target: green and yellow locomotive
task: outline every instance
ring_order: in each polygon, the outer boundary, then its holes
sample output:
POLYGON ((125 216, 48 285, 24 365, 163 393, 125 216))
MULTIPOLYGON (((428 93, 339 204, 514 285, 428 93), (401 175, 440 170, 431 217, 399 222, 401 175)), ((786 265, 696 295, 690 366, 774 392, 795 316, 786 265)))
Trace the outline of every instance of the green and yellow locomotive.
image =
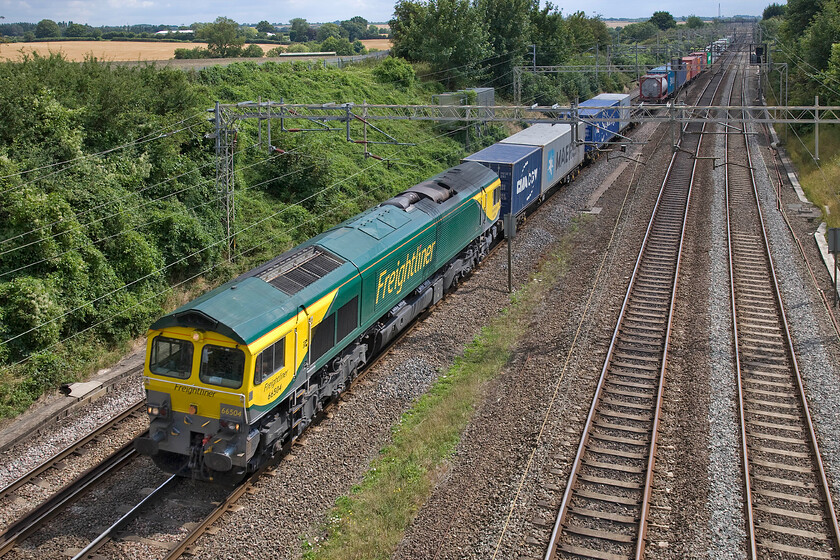
POLYGON ((237 479, 260 465, 307 426, 325 402, 339 394, 365 364, 417 316, 444 296, 487 255, 499 233, 500 183, 497 174, 480 164, 468 162, 450 169, 345 222, 159 319, 149 329, 144 380, 150 424, 149 436, 136 440, 137 450, 152 457, 162 469, 208 480, 237 479))

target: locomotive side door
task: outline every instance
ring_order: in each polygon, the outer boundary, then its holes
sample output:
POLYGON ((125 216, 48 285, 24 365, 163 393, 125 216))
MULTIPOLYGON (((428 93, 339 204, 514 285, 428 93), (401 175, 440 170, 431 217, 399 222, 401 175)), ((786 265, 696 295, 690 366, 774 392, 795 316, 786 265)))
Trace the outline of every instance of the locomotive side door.
POLYGON ((308 353, 311 336, 312 326, 312 317, 307 311, 304 305, 299 305, 294 332, 294 336, 295 340, 294 345, 295 350, 294 357, 294 369, 295 373, 299 372, 305 361, 308 362, 308 353))

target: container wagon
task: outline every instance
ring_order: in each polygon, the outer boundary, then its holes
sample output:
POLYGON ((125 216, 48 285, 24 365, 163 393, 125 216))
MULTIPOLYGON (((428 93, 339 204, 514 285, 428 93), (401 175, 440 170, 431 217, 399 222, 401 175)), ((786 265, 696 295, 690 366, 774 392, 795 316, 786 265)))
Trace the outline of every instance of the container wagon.
POLYGON ((538 147, 542 153, 542 163, 540 195, 544 197, 550 189, 561 183, 573 179, 577 169, 584 160, 584 146, 574 141, 585 138, 585 125, 578 122, 576 139, 572 125, 566 124, 536 124, 517 133, 501 141, 500 144, 520 145, 538 147))

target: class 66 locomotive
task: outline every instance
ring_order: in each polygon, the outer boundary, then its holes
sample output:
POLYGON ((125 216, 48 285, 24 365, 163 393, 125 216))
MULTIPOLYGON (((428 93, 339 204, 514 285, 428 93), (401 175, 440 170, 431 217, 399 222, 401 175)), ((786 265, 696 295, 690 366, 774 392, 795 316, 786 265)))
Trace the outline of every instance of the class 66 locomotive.
POLYGON ((340 394, 365 364, 415 318, 453 289, 487 254, 500 233, 501 193, 499 175, 479 163, 465 162, 419 184, 225 284, 157 320, 149 330, 143 381, 151 424, 148 435, 135 441, 138 452, 151 456, 162 470, 206 480, 235 482, 262 465, 302 432, 326 403, 340 394))

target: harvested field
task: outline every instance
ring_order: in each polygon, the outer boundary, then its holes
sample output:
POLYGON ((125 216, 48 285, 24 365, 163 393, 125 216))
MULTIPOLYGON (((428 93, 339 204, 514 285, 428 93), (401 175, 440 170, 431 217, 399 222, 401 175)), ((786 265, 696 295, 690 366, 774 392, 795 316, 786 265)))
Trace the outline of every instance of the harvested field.
MULTIPOLYGON (((207 47, 205 43, 138 42, 130 41, 56 41, 49 42, 0 44, 0 60, 19 60, 23 53, 29 54, 36 52, 41 55, 48 55, 52 53, 63 53, 68 60, 75 61, 82 61, 89 54, 101 60, 110 61, 149 61, 173 59, 175 49, 184 48, 207 47)), ((381 50, 390 49, 390 43, 389 39, 373 39, 362 41, 366 48, 375 48, 381 50)), ((278 45, 276 44, 259 44, 265 52, 278 45)))
POLYGON ((363 40, 361 41, 367 49, 374 49, 385 50, 391 48, 391 43, 390 39, 369 39, 367 40, 363 40))
MULTIPOLYGON (((48 55, 52 53, 63 53, 68 60, 77 61, 82 61, 86 56, 91 54, 99 59, 109 61, 128 61, 165 60, 173 58, 175 49, 184 48, 207 47, 204 43, 133 42, 129 41, 56 41, 55 42, 17 43, 3 45, 0 49, 0 60, 19 60, 23 52, 29 54, 35 52, 41 55, 48 55)), ((260 45, 266 50, 276 45, 260 45)))

